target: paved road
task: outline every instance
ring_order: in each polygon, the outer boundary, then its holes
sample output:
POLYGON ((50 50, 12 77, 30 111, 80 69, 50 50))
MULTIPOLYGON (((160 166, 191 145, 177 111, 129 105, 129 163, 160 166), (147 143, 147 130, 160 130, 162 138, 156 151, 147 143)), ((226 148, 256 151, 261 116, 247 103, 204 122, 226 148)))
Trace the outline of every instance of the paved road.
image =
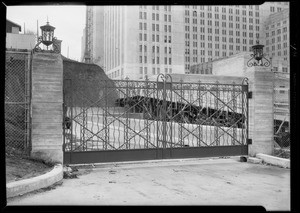
POLYGON ((8 205, 259 205, 263 206, 268 210, 290 210, 290 170, 273 166, 239 162, 231 157, 230 159, 199 159, 179 161, 158 162, 143 164, 111 165, 102 167, 79 169, 80 174, 77 179, 64 179, 63 184, 55 187, 55 189, 31 193, 8 200, 8 205))

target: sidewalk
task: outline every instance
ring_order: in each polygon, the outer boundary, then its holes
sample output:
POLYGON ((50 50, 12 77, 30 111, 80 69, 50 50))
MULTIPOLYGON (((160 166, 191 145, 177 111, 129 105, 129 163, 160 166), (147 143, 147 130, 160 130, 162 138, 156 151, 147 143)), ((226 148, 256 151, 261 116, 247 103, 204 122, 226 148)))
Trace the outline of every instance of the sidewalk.
POLYGON ((290 169, 281 168, 273 166, 240 162, 232 158, 230 159, 214 159, 162 162, 155 162, 150 165, 144 164, 113 164, 100 167, 90 168, 79 168, 80 175, 78 179, 65 179, 62 185, 53 190, 39 193, 30 193, 21 197, 8 199, 8 205, 260 205, 266 208, 266 210, 290 210, 290 169))

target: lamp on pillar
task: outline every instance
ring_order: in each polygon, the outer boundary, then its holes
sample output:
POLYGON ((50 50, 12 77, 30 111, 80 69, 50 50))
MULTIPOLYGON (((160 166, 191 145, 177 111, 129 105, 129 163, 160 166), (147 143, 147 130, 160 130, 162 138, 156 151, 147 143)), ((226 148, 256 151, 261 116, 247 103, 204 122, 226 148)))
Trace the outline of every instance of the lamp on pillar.
POLYGON ((61 40, 58 40, 55 36, 54 38, 54 33, 55 27, 51 26, 47 19, 47 21, 46 25, 41 26, 40 28, 42 32, 40 37, 38 37, 38 42, 34 48, 34 51, 37 52, 44 51, 51 52, 60 53, 60 48, 61 40), (47 48, 46 50, 42 50, 39 46, 41 43, 45 45, 47 48), (52 50, 49 50, 49 46, 51 46, 52 44, 52 50))
POLYGON ((257 39, 257 44, 253 46, 252 47, 253 54, 250 55, 251 57, 249 61, 248 60, 247 65, 248 67, 257 66, 263 66, 267 67, 270 66, 270 62, 269 60, 265 58, 265 56, 263 52, 263 49, 264 45, 259 44, 259 42, 257 39))

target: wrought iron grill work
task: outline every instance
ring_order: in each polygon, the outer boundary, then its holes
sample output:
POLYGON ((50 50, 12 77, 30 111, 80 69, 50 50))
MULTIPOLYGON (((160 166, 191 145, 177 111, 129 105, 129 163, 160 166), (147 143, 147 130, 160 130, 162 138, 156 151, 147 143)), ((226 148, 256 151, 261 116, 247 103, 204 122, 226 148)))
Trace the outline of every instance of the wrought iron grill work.
POLYGON ((247 154, 248 122, 248 101, 247 96, 248 84, 245 80, 241 84, 199 83, 172 82, 171 76, 159 74, 156 81, 143 81, 121 80, 108 81, 82 80, 65 80, 64 140, 65 162, 82 163, 91 162, 167 158, 236 155, 247 154))

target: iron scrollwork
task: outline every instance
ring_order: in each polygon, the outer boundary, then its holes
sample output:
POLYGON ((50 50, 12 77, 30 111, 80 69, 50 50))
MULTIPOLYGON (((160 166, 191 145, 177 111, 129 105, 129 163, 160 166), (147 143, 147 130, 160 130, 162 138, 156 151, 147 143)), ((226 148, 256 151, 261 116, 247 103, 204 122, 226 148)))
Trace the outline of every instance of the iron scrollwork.
POLYGON ((267 67, 270 66, 271 63, 270 62, 265 56, 265 54, 263 54, 261 58, 256 58, 254 54, 249 55, 251 56, 250 60, 247 63, 248 68, 249 67, 256 66, 263 66, 267 67))

